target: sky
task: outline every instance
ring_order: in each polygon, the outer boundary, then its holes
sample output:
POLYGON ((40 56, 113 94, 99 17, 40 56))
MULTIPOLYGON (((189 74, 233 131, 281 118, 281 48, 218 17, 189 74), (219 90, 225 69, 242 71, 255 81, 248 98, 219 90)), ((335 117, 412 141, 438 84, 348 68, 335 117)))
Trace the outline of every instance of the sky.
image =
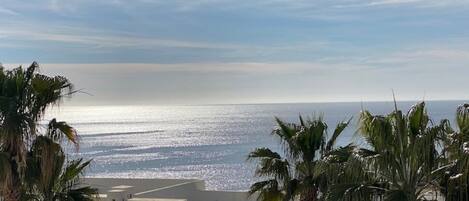
POLYGON ((44 74, 67 76, 83 93, 76 94, 69 104, 221 104, 244 103, 320 102, 377 101, 392 100, 392 90, 399 100, 430 100, 469 99, 469 0, 223 0, 32 0, 28 1, 0 0, 0 62, 6 67, 28 66, 32 61, 38 61, 44 74))

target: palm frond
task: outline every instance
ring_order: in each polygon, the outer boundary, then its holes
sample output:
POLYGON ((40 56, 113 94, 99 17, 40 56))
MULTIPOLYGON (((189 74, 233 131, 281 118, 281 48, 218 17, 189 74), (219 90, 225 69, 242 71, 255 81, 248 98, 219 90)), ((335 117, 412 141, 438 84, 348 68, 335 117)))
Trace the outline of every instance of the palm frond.
POLYGON ((61 121, 59 122, 54 118, 49 122, 47 130, 47 136, 52 139, 58 142, 65 138, 69 141, 73 143, 78 149, 78 135, 76 130, 65 122, 61 121))
POLYGON ((251 185, 250 189, 248 193, 252 196, 255 195, 257 196, 257 201, 282 201, 284 197, 284 193, 282 191, 279 187, 279 183, 275 180, 267 180, 265 181, 257 182, 252 185, 251 185))
POLYGON ((331 151, 338 137, 341 135, 345 128, 347 128, 350 123, 352 119, 351 117, 348 121, 338 123, 338 124, 335 129, 333 134, 329 140, 328 141, 325 150, 327 152, 331 151))
POLYGON ((458 106, 456 114, 456 121, 459 128, 462 133, 469 133, 469 104, 465 103, 465 104, 458 106))
POLYGON ((263 158, 281 159, 281 157, 278 153, 274 152, 271 150, 267 148, 256 148, 255 150, 251 152, 248 156, 248 159, 263 158))

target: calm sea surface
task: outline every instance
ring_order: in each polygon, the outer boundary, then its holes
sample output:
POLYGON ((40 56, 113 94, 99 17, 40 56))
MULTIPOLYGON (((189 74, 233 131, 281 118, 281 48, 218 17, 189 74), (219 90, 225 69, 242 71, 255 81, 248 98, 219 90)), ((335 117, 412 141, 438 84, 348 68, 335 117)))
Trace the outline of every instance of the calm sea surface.
MULTIPOLYGON (((59 120, 68 122, 76 128, 81 136, 79 153, 71 151, 72 155, 92 159, 93 163, 86 175, 96 177, 149 178, 197 178, 206 180, 207 189, 222 190, 246 190, 253 181, 253 173, 255 164, 246 161, 247 154, 256 147, 268 147, 275 150, 279 149, 278 140, 269 134, 274 127, 274 115, 288 121, 297 121, 298 114, 307 115, 322 113, 332 130, 337 123, 353 116, 355 121, 362 106, 367 109, 377 114, 385 114, 392 110, 394 104, 382 102, 373 103, 332 103, 286 104, 232 105, 193 106, 69 106, 54 110, 48 113, 47 118, 55 117, 59 120)), ((435 122, 443 118, 453 120, 456 108, 463 101, 441 101, 437 102, 427 102, 430 114, 435 122)), ((338 141, 338 145, 344 145, 352 142, 361 143, 354 135, 356 128, 356 120, 338 141)), ((402 102, 397 105, 405 111, 414 103, 402 102)))

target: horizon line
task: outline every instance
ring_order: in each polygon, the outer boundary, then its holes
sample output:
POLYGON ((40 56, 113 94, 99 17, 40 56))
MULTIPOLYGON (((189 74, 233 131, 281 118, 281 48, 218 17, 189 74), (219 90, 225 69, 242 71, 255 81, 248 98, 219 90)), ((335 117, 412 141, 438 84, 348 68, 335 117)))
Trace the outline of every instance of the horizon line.
MULTIPOLYGON (((98 102, 93 103, 77 104, 73 104, 68 103, 68 104, 64 102, 55 107, 62 107, 60 106, 73 107, 78 106, 82 107, 91 106, 89 107, 96 106, 110 106, 108 107, 117 106, 176 106, 213 106, 236 105, 272 105, 295 104, 317 104, 340 103, 392 103, 394 100, 378 100, 360 101, 356 101, 350 100, 352 101, 309 101, 273 102, 256 102, 234 103, 208 103, 186 104, 167 104, 159 103, 161 104, 141 103, 129 103, 105 104, 98 102)), ((407 99, 402 100, 397 100, 396 103, 421 102, 456 102, 461 101, 461 104, 469 101, 468 99, 433 99, 427 100, 407 99)))

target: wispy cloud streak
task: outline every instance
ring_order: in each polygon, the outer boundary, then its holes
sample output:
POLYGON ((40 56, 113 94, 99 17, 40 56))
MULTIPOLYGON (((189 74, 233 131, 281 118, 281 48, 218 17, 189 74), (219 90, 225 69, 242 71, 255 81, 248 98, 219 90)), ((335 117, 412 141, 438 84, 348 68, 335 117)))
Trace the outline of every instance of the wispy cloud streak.
POLYGON ((74 44, 83 45, 88 48, 95 49, 117 49, 124 48, 136 50, 154 50, 160 48, 204 49, 223 50, 230 51, 234 53, 241 53, 245 51, 253 53, 262 53, 266 54, 278 51, 282 51, 303 50, 325 48, 328 42, 326 41, 310 41, 299 44, 295 43, 285 44, 274 44, 264 45, 244 43, 210 42, 191 40, 162 38, 156 37, 140 36, 133 34, 125 33, 121 34, 111 31, 97 30, 93 30, 89 28, 72 27, 66 26, 36 26, 29 23, 17 23, 13 24, 8 24, 9 28, 0 30, 0 40, 33 41, 43 41, 52 43, 69 44, 74 44))
POLYGON ((19 13, 10 9, 8 9, 4 7, 0 6, 0 14, 3 14, 15 16, 19 15, 19 13))

